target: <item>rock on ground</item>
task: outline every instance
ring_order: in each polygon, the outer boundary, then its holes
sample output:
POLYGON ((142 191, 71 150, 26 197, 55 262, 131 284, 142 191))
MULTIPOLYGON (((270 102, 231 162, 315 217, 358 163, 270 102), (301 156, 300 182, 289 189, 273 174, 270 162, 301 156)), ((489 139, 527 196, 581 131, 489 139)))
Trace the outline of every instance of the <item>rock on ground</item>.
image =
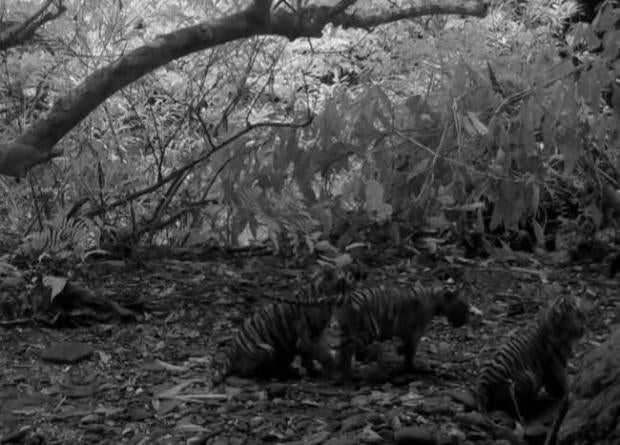
POLYGON ((581 369, 573 385, 574 399, 563 422, 558 435, 558 445, 611 445, 620 443, 620 327, 611 334, 605 343, 585 355, 582 364, 581 369))

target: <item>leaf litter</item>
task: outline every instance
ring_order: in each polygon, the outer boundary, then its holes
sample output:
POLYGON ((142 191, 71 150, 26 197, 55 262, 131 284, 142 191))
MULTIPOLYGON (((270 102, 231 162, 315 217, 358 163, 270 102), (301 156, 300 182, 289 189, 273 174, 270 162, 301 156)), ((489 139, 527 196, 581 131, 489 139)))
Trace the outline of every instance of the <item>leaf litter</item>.
MULTIPOLYGON (((561 266, 539 258, 524 265, 523 259, 452 262, 473 290, 469 299, 483 314, 479 322, 456 330, 439 320, 428 330, 415 358, 420 371, 408 376, 398 372, 400 361, 391 345, 381 345, 387 351, 387 365, 357 365, 364 380, 340 387, 327 380, 306 378, 284 381, 257 381, 232 377, 214 389, 211 380, 215 353, 230 339, 235 328, 262 302, 260 293, 285 292, 299 284, 304 270, 281 267, 254 259, 244 261, 219 259, 214 261, 155 260, 131 267, 103 267, 98 263, 84 264, 76 280, 96 295, 106 295, 119 306, 143 308, 138 318, 57 329, 32 324, 0 327, 0 438, 4 441, 58 444, 83 443, 170 443, 241 444, 264 443, 305 444, 406 443, 493 443, 483 422, 470 411, 467 389, 472 386, 481 362, 513 331, 529 320, 546 301, 559 293, 579 289, 589 305, 589 331, 569 369, 574 373, 581 354, 604 339, 611 325, 620 321, 620 302, 603 270, 561 266), (61 346, 68 351, 53 363, 42 359, 61 346)), ((423 274, 423 267, 394 261, 388 266, 371 270, 374 277, 416 279, 423 274)), ((520 440, 513 427, 504 439, 511 443, 520 440)), ((55 298, 67 282, 53 280, 55 298)))

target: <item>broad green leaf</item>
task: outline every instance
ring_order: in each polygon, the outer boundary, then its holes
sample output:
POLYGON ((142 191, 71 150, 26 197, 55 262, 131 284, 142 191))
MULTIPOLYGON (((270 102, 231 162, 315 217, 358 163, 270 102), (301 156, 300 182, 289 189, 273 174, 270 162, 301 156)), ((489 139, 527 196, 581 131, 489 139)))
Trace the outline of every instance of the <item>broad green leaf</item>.
POLYGON ((555 138, 554 125, 554 121, 551 116, 547 116, 542 122, 541 127, 542 137, 545 151, 549 156, 555 152, 555 143, 554 136, 555 138))
POLYGON ((521 111, 520 117, 521 123, 520 145, 524 150, 526 154, 531 154, 536 153, 534 134, 533 109, 532 101, 527 101, 524 105, 521 111))
POLYGON ((392 212, 392 206, 384 202, 384 190, 382 185, 377 181, 371 180, 366 183, 365 193, 366 197, 365 208, 369 215, 379 221, 382 221, 390 217, 392 212))
POLYGON ((581 96, 586 99, 591 106, 598 104, 600 97, 601 92, 600 90, 600 86, 597 80, 593 78, 593 76, 589 74, 580 76, 578 83, 578 91, 581 96))
POLYGON ((477 114, 472 112, 468 112, 467 115, 472 125, 475 129, 478 135, 484 136, 488 135, 489 131, 486 125, 485 125, 478 119, 477 114))
POLYGON ((430 164, 431 161, 429 157, 422 159, 416 163, 413 167, 412 171, 407 175, 407 181, 410 181, 415 178, 419 175, 426 172, 430 164))
POLYGON ((615 57, 617 61, 617 56, 620 51, 620 30, 616 29, 611 30, 605 34, 603 48, 603 53, 600 55, 606 60, 614 60, 615 57))
POLYGON ((523 199, 523 188, 522 184, 517 184, 508 180, 502 180, 498 198, 493 201, 495 205, 490 227, 493 230, 503 223, 505 227, 509 228, 518 222, 525 208, 525 203, 523 199))
POLYGON ((326 204, 320 203, 321 204, 316 204, 309 209, 313 216, 320 222, 322 229, 323 233, 328 233, 331 231, 333 224, 333 215, 331 210, 326 204))
POLYGON ((326 107, 321 116, 319 130, 320 128, 321 147, 327 147, 331 143, 333 138, 337 138, 340 134, 342 126, 340 113, 338 111, 335 101, 331 100, 327 103, 326 107))
POLYGON ((461 205, 452 207, 449 210, 457 211, 470 212, 485 208, 485 206, 484 202, 477 201, 479 202, 475 202, 461 205))
POLYGON ((430 228, 435 229, 445 229, 450 227, 451 225, 450 221, 446 218, 443 212, 438 215, 434 216, 427 217, 427 223, 430 228))
MULTIPOLYGON (((620 86, 619 84, 618 86, 616 82, 612 82, 612 89, 611 106, 614 111, 616 117, 620 120, 620 86)), ((616 128, 617 132, 620 129, 616 128)))
POLYGON ((389 132, 393 130, 394 124, 394 118, 393 105, 392 103, 382 89, 375 85, 372 88, 379 105, 376 109, 376 118, 380 121, 384 128, 383 129, 384 131, 389 132))
POLYGON ((361 248, 370 249, 370 244, 365 242, 355 242, 346 246, 344 249, 345 252, 351 250, 358 248, 361 248))
POLYGON ((618 19, 618 14, 616 10, 614 10, 615 7, 614 2, 611 2, 604 4, 605 8, 601 11, 599 13, 596 18, 596 23, 590 28, 595 28, 596 31, 610 31, 615 28, 615 24, 618 19))
POLYGON ((338 267, 342 267, 346 265, 351 264, 353 263, 353 259, 349 254, 345 253, 345 254, 340 255, 332 259, 332 262, 338 267))
POLYGON ((475 128, 468 117, 469 116, 463 116, 461 120, 461 121, 463 128, 468 135, 472 137, 477 136, 477 132, 475 128))
POLYGON ((465 93, 467 90, 467 82, 466 67, 464 62, 460 61, 454 71, 454 76, 452 82, 452 88, 454 91, 455 95, 459 95, 465 93))
POLYGON ((293 176, 304 198, 307 202, 312 204, 316 202, 316 197, 312 187, 312 182, 314 178, 314 170, 312 167, 312 156, 306 151, 300 151, 297 153, 297 157, 294 161, 294 165, 293 176))
POLYGON ((296 146, 296 134, 294 130, 290 129, 286 132, 281 132, 280 135, 281 135, 280 142, 277 147, 275 147, 273 154, 273 169, 277 172, 286 172, 288 168, 291 156, 289 154, 291 150, 290 145, 295 144, 296 146), (293 140, 291 144, 291 139, 293 140))
POLYGON ((360 115, 360 116, 355 123, 352 138, 360 141, 366 143, 372 142, 381 137, 383 133, 375 128, 372 122, 366 119, 364 115, 360 115))
POLYGON ((504 221, 504 216, 502 212, 500 207, 496 205, 493 210, 493 212, 491 220, 489 227, 491 231, 492 231, 499 227, 504 221))
POLYGON ((366 205, 369 207, 376 207, 378 204, 383 203, 384 191, 383 187, 377 180, 371 180, 366 183, 365 193, 366 197, 366 205))
POLYGON ((435 198, 440 205, 445 208, 452 206, 455 204, 454 190, 457 188, 454 181, 446 186, 440 185, 435 198))
POLYGON ((585 213, 590 217, 596 229, 600 228, 602 222, 603 216, 603 215, 600 209, 594 204, 589 204, 585 209, 585 213))
POLYGON ((367 94, 363 97, 359 105, 361 110, 361 116, 369 122, 373 123, 376 116, 377 105, 377 101, 374 94, 372 90, 368 90, 367 94))
POLYGON ((535 215, 538 210, 540 199, 540 188, 538 184, 536 183, 532 183, 531 186, 531 197, 530 208, 531 212, 535 215))
POLYGON ((421 107, 424 101, 422 95, 414 95, 407 98, 404 103, 407 109, 409 110, 410 114, 415 115, 420 113, 424 111, 421 107))
POLYGON ((564 174, 568 174, 572 172, 582 152, 581 137, 574 135, 569 129, 565 134, 558 138, 558 148, 563 156, 564 164, 564 174))
POLYGON ((318 170, 325 176, 329 170, 338 171, 342 169, 347 169, 349 164, 348 161, 349 156, 354 153, 354 149, 352 145, 345 142, 338 141, 331 144, 327 149, 315 152, 317 156, 316 162, 318 170))
POLYGON ((286 138, 286 144, 285 157, 287 164, 292 161, 296 158, 297 154, 301 149, 299 145, 299 135, 295 129, 290 129, 287 137, 286 138))
POLYGON ((555 77, 565 77, 570 75, 575 69, 569 57, 567 59, 551 68, 549 75, 550 78, 555 77))
POLYGON ((394 127, 393 123, 391 118, 387 117, 382 110, 378 109, 377 108, 375 116, 383 126, 383 127, 382 131, 389 132, 393 131, 394 127))
POLYGON ((362 186, 363 184, 361 178, 357 175, 347 178, 342 186, 342 194, 345 199, 350 200, 355 200, 360 198, 362 194, 362 186))
POLYGON ((469 75, 470 80, 474 82, 476 86, 485 86, 490 84, 490 83, 483 74, 476 69, 471 65, 465 62, 464 61, 464 66, 465 66, 469 75))
POLYGON ((539 247, 540 246, 544 245, 545 242, 544 231, 540 224, 535 220, 532 220, 531 223, 534 233, 536 239, 536 243, 539 247))

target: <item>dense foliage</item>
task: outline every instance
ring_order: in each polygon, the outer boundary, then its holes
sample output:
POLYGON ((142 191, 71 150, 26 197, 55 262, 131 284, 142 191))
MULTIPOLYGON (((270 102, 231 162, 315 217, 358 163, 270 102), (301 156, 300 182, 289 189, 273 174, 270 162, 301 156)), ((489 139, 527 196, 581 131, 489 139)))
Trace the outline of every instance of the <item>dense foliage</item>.
MULTIPOLYGON (((189 246, 211 244, 234 246, 270 238, 276 250, 295 253, 331 235, 342 242, 343 229, 353 221, 379 225, 387 223, 454 231, 459 235, 503 231, 526 232, 533 243, 543 244, 553 228, 550 220, 564 211, 556 204, 568 200, 587 221, 589 235, 605 225, 605 210, 617 211, 617 154, 620 141, 620 114, 618 9, 606 1, 592 22, 569 23, 580 7, 571 2, 498 2, 483 19, 452 16, 427 16, 365 30, 328 26, 321 37, 286 41, 280 37, 254 36, 183 57, 147 75, 108 98, 57 145, 62 154, 30 171, 25 181, 0 180, 3 240, 7 245, 19 239, 21 253, 33 255, 104 248, 108 240, 189 246)), ((46 24, 25 44, 4 50, 0 78, 3 138, 13 138, 47 112, 57 98, 72 91, 87 75, 171 30, 197 23, 206 16, 222 16, 237 8, 232 4, 148 1, 110 2, 64 2, 69 12, 46 24)), ((2 20, 19 20, 33 11, 37 2, 3 3, 2 20)))

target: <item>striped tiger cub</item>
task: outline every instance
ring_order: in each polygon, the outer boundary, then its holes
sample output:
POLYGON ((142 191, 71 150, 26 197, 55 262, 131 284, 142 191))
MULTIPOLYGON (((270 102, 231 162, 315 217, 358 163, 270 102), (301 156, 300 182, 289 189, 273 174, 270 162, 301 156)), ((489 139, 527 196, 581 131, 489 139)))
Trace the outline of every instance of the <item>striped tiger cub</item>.
POLYGON ((291 366, 296 355, 300 355, 302 365, 310 375, 314 376, 319 373, 314 364, 314 360, 318 361, 325 370, 332 367, 333 359, 321 338, 323 332, 331 319, 331 310, 329 306, 307 305, 303 303, 316 301, 325 296, 334 296, 342 294, 350 287, 354 285, 350 269, 346 267, 325 267, 310 284, 303 287, 289 300, 276 297, 268 297, 284 303, 272 303, 261 308, 245 321, 225 351, 214 380, 216 384, 230 374, 246 377, 269 378, 267 377, 286 378, 295 374, 291 366))
POLYGON ((453 326, 458 327, 468 323, 470 305, 450 286, 425 286, 418 282, 412 285, 396 285, 392 286, 378 285, 357 290, 344 297, 344 302, 339 303, 335 314, 342 333, 338 357, 338 379, 348 379, 351 374, 351 364, 354 356, 363 352, 365 348, 375 341, 384 341, 396 337, 402 340, 402 347, 398 350, 404 357, 404 370, 412 370, 414 357, 421 338, 434 316, 445 316, 453 326))
POLYGON ((568 382, 566 372, 567 363, 572 354, 573 345, 582 337, 585 331, 585 315, 577 298, 570 296, 560 296, 539 313, 535 322, 519 331, 494 353, 491 359, 482 369, 476 383, 477 408, 481 412, 500 410, 519 416, 535 401, 540 390, 544 387, 551 397, 563 398, 568 393, 568 382))

